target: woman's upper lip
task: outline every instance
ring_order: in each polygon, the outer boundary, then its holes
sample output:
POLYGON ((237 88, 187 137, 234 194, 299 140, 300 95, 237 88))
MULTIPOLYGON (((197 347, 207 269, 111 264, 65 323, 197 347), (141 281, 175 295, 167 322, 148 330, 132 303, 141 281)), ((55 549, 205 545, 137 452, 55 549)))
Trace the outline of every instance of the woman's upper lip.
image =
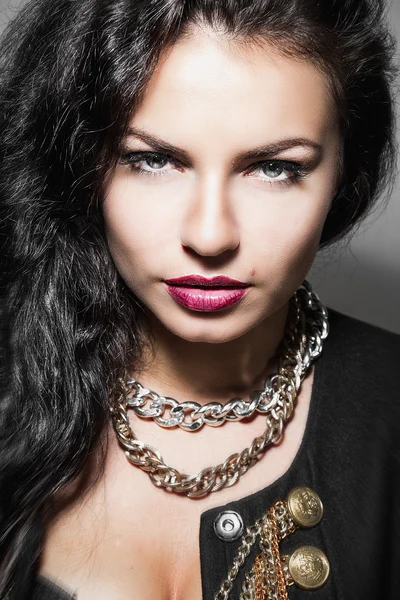
POLYGON ((186 276, 169 279, 164 282, 170 285, 183 285, 197 287, 233 287, 238 288, 249 287, 250 284, 225 276, 220 275, 209 278, 204 277, 200 275, 186 275, 186 276))

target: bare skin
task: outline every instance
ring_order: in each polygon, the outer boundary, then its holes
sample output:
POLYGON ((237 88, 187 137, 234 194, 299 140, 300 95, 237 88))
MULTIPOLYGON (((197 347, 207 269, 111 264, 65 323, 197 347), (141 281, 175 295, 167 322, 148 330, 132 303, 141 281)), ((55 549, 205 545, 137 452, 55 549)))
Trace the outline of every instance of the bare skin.
MULTIPOLYGON (((86 499, 61 512, 49 528, 41 570, 43 574, 66 589, 79 590, 78 600, 118 600, 124 598, 151 600, 201 600, 200 558, 198 541, 200 516, 206 510, 243 497, 271 484, 288 470, 299 448, 307 419, 312 377, 303 383, 294 418, 288 423, 283 441, 280 445, 270 447, 261 461, 247 473, 237 485, 197 501, 162 492, 153 486, 146 475, 129 464, 120 448, 115 448, 113 430, 110 436, 110 450, 107 457, 106 470, 101 482, 86 499)), ((216 463, 249 443, 264 430, 264 420, 261 416, 257 421, 241 426, 233 439, 227 432, 209 428, 192 436, 183 432, 170 441, 171 433, 154 427, 136 428, 140 439, 145 439, 163 450, 164 457, 173 465, 188 466, 195 472, 207 465, 216 463)))
MULTIPOLYGON (((273 48, 233 48, 210 32, 199 31, 168 51, 151 81, 142 105, 131 121, 133 126, 186 150, 191 162, 177 168, 168 162, 159 169, 167 172, 159 177, 139 174, 125 163, 117 167, 103 207, 110 250, 121 275, 148 309, 156 349, 136 375, 145 386, 180 400, 225 402, 235 395, 245 397, 260 386, 284 332, 288 301, 311 267, 337 182, 340 142, 336 119, 325 77, 310 64, 282 57, 273 48), (182 308, 166 291, 163 279, 191 273, 206 275, 224 274, 253 284, 245 298, 231 309, 208 315, 182 308), (269 160, 307 162, 307 176, 295 183, 285 169, 278 177, 271 171, 248 174, 252 163, 269 160), (237 156, 255 147, 294 138, 312 142, 249 160, 237 156)), ((208 509, 245 496, 271 484, 288 470, 301 444, 308 415, 313 377, 312 371, 302 385, 296 409, 280 444, 269 448, 264 457, 235 486, 195 501, 156 489, 145 474, 129 464, 110 429, 105 471, 97 485, 85 496, 67 506, 56 505, 57 516, 48 526, 40 572, 66 589, 78 590, 78 600, 114 600, 121 599, 200 600, 202 596, 198 542, 200 515, 208 509)), ((246 423, 229 423, 219 428, 206 427, 195 434, 159 428, 155 423, 132 418, 132 425, 138 438, 159 449, 167 463, 190 474, 220 462, 249 445, 264 429, 264 418, 259 416, 246 423)), ((150 145, 132 134, 125 142, 127 152, 152 151, 150 145)), ((154 166, 142 163, 142 169, 155 170, 154 166)), ((90 464, 83 478, 91 478, 90 464)))

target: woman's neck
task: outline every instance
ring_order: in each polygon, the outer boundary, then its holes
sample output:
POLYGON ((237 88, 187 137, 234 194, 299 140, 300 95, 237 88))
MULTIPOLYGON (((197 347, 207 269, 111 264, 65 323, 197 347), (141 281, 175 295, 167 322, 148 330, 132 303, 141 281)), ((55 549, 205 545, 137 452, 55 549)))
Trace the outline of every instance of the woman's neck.
POLYGON ((154 342, 154 351, 145 353, 143 362, 145 366, 139 371, 132 374, 145 386, 163 395, 173 397, 179 401, 190 400, 201 403, 215 401, 223 402, 235 396, 245 395, 254 388, 262 387, 266 375, 275 367, 274 357, 284 334, 288 308, 286 304, 273 315, 259 324, 240 338, 224 343, 191 342, 178 337, 162 326, 160 322, 150 318, 154 342))

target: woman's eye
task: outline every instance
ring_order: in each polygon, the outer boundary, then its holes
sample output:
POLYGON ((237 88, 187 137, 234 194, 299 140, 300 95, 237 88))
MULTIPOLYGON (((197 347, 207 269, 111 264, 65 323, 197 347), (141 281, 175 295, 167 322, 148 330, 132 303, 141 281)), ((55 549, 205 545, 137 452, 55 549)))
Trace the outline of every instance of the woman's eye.
POLYGON ((120 161, 121 163, 129 166, 133 170, 142 174, 149 175, 163 175, 169 173, 172 169, 165 169, 164 167, 169 164, 173 165, 175 167, 177 166, 177 162, 169 155, 155 152, 145 152, 129 152, 122 155, 120 161))
POLYGON ((306 175, 306 169, 304 165, 291 161, 273 160, 256 163, 250 170, 251 174, 258 172, 261 173, 261 179, 273 185, 274 183, 281 184, 285 184, 289 185, 294 183, 306 175))
MULTIPOLYGON (((171 156, 163 153, 146 151, 137 151, 133 152, 127 152, 122 155, 120 159, 121 163, 128 166, 131 170, 140 175, 149 176, 160 176, 167 175, 181 166, 178 161, 171 156)), ((248 170, 248 174, 257 174, 259 179, 270 185, 292 185, 306 175, 307 170, 305 165, 293 161, 275 160, 270 160, 255 163, 248 170)))
POLYGON ((271 162, 267 163, 266 163, 260 168, 262 168, 262 172, 268 177, 275 178, 273 179, 278 178, 283 174, 284 174, 285 170, 282 164, 271 162))

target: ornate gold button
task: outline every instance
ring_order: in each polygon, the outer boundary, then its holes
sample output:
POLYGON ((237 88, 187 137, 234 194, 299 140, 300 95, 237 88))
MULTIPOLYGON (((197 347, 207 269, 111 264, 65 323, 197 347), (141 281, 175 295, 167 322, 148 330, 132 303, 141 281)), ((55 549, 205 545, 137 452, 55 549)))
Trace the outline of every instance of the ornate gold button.
POLYGON ((305 527, 312 527, 316 525, 321 521, 323 514, 323 505, 317 493, 310 488, 306 487, 298 487, 290 490, 287 500, 288 509, 291 516, 298 525, 305 527))
POLYGON ((311 546, 304 546, 297 549, 290 557, 288 566, 290 574, 296 585, 304 589, 311 590, 321 587, 326 581, 329 575, 330 569, 329 563, 325 554, 318 548, 311 546))

